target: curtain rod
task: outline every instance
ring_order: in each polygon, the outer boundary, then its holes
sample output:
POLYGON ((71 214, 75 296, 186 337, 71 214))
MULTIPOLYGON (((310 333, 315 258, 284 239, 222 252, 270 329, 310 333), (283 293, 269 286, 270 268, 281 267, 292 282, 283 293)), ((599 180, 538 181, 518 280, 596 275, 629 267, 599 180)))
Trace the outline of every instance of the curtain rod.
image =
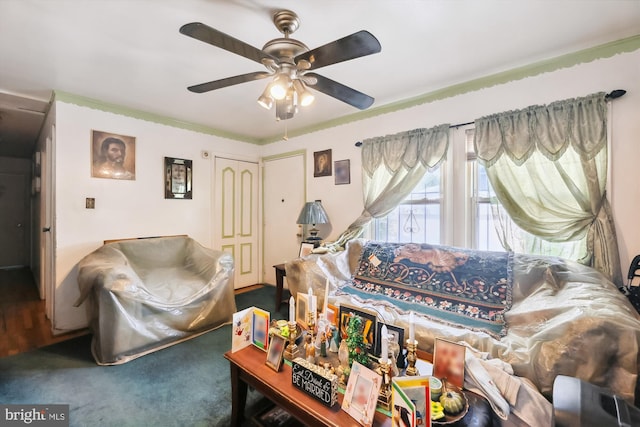
MULTIPOLYGON (((626 94, 626 90, 620 89, 616 89, 605 95, 605 101, 614 100, 621 97, 626 94)), ((470 121, 472 122, 461 123, 452 125, 449 126, 450 130, 451 128, 455 128, 456 129, 460 127, 469 125, 474 123, 474 121, 470 121)), ((362 146, 362 142, 358 140, 355 144, 356 148, 362 146)))

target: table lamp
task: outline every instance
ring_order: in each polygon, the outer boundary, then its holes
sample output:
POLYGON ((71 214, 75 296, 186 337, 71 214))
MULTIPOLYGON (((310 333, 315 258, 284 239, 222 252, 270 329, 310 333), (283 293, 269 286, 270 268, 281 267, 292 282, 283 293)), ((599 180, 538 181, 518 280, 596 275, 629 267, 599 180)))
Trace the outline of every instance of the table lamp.
POLYGON ((309 236, 304 240, 305 242, 312 243, 316 246, 320 245, 321 237, 317 236, 319 230, 315 226, 318 224, 325 224, 329 222, 327 214, 322 205, 320 200, 316 200, 312 202, 306 202, 301 211, 297 220, 297 224, 308 225, 312 225, 312 227, 309 231, 309 236))

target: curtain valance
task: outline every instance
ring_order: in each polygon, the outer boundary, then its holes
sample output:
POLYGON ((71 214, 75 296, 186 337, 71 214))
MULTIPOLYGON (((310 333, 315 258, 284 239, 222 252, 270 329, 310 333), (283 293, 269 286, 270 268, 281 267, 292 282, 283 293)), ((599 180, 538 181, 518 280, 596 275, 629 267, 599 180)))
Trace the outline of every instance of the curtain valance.
POLYGON ((417 129, 386 136, 364 139, 362 147, 363 193, 364 209, 358 218, 331 244, 326 246, 333 250, 343 247, 348 241, 361 235, 365 227, 372 219, 386 216, 391 211, 408 196, 429 169, 436 167, 445 159, 449 143, 449 124, 444 124, 428 129, 417 129))
POLYGON ((487 166, 496 162, 505 153, 513 162, 519 165, 523 164, 536 150, 551 160, 558 160, 570 145, 582 158, 591 159, 606 145, 607 139, 606 119, 607 109, 605 93, 601 92, 586 97, 559 101, 543 106, 532 106, 524 109, 486 116, 475 121, 475 147, 480 161, 487 166))
POLYGON ((444 124, 428 129, 422 128, 401 132, 396 134, 365 139, 362 146, 362 166, 365 173, 371 178, 380 166, 384 165, 390 174, 394 174, 401 168, 412 169, 420 162, 425 169, 433 169, 444 159, 448 148, 449 138, 449 124, 444 124))

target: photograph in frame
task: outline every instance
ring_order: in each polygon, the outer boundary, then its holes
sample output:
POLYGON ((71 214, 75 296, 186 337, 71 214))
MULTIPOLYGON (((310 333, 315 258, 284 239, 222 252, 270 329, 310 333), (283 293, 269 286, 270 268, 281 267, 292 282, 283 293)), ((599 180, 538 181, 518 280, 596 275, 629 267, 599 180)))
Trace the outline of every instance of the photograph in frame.
POLYGON ((312 243, 307 243, 303 242, 300 247, 299 256, 300 258, 305 257, 311 254, 314 248, 314 244, 312 243))
POLYGON ((192 199, 192 187, 193 165, 192 160, 182 159, 169 157, 165 157, 164 159, 165 181, 165 199, 192 199))
POLYGON ((296 296, 296 321, 299 326, 303 329, 308 329, 307 320, 309 304, 308 298, 308 294, 302 292, 298 292, 296 296))
POLYGON ((381 376, 375 372, 357 362, 354 362, 349 377, 342 405, 342 409, 357 421, 364 426, 371 426, 372 424, 376 409, 378 396, 381 384, 381 376))
POLYGON ((327 317, 326 315, 327 321, 328 321, 333 325, 337 327, 339 326, 338 320, 339 308, 331 304, 327 304, 327 317))
POLYGON ((277 372, 279 372, 282 361, 286 343, 284 338, 279 335, 275 334, 271 336, 269 347, 266 359, 266 365, 270 367, 277 372))
POLYGON ((433 362, 433 376, 441 380, 446 378, 447 382, 461 389, 464 384, 464 371, 466 347, 462 345, 439 338, 435 339, 433 362))
POLYGON ((314 177, 332 176, 332 149, 314 152, 314 177))
POLYGON ((269 334, 268 334, 270 319, 270 312, 254 307, 252 315, 253 316, 252 323, 252 344, 265 351, 268 351, 269 341, 269 334))
POLYGON ((335 161, 334 165, 335 173, 335 185, 339 185, 350 184, 350 160, 346 159, 348 160, 343 160, 335 161))
POLYGON ((339 329, 340 333, 343 338, 347 336, 347 331, 348 323, 353 315, 359 315, 363 320, 363 328, 362 332, 363 336, 363 340, 368 352, 372 352, 375 348, 376 328, 376 321, 377 317, 375 313, 366 311, 344 304, 339 307, 339 329))
POLYGON ((92 160, 91 177, 121 180, 135 180, 135 174, 136 154, 135 150, 136 138, 132 136, 128 136, 95 130, 91 130, 91 146, 92 160))
POLYGON ((405 334, 404 328, 393 325, 378 322, 376 326, 376 335, 374 355, 380 357, 381 355, 381 334, 382 326, 387 325, 388 334, 393 336, 393 341, 399 344, 400 348, 403 348, 405 340, 404 338, 405 334))

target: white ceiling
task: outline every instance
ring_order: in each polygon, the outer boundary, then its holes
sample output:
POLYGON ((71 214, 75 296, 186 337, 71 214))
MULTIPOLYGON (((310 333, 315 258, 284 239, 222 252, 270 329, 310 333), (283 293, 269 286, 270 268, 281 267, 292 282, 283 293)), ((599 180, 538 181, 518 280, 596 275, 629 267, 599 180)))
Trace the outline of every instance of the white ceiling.
MULTIPOLYGON (((282 134, 286 122, 290 132, 359 112, 354 108, 316 91, 316 103, 301 109, 292 120, 275 122, 275 112, 264 110, 255 102, 268 81, 260 80, 201 94, 187 92, 186 86, 265 69, 260 64, 180 34, 178 30, 185 22, 201 22, 259 48, 267 41, 281 36, 271 21, 273 10, 291 9, 299 15, 302 24, 293 36, 311 49, 363 29, 375 34, 382 46, 381 53, 321 68, 318 73, 375 97, 374 108, 467 81, 635 35, 640 34, 640 0, 325 0, 321 1, 271 0, 0 0, 0 92, 47 102, 53 89, 228 132, 248 141, 269 139, 282 134)), ((8 136, 7 128, 15 119, 0 100, 0 155, 7 155, 6 145, 16 141, 8 136)))

